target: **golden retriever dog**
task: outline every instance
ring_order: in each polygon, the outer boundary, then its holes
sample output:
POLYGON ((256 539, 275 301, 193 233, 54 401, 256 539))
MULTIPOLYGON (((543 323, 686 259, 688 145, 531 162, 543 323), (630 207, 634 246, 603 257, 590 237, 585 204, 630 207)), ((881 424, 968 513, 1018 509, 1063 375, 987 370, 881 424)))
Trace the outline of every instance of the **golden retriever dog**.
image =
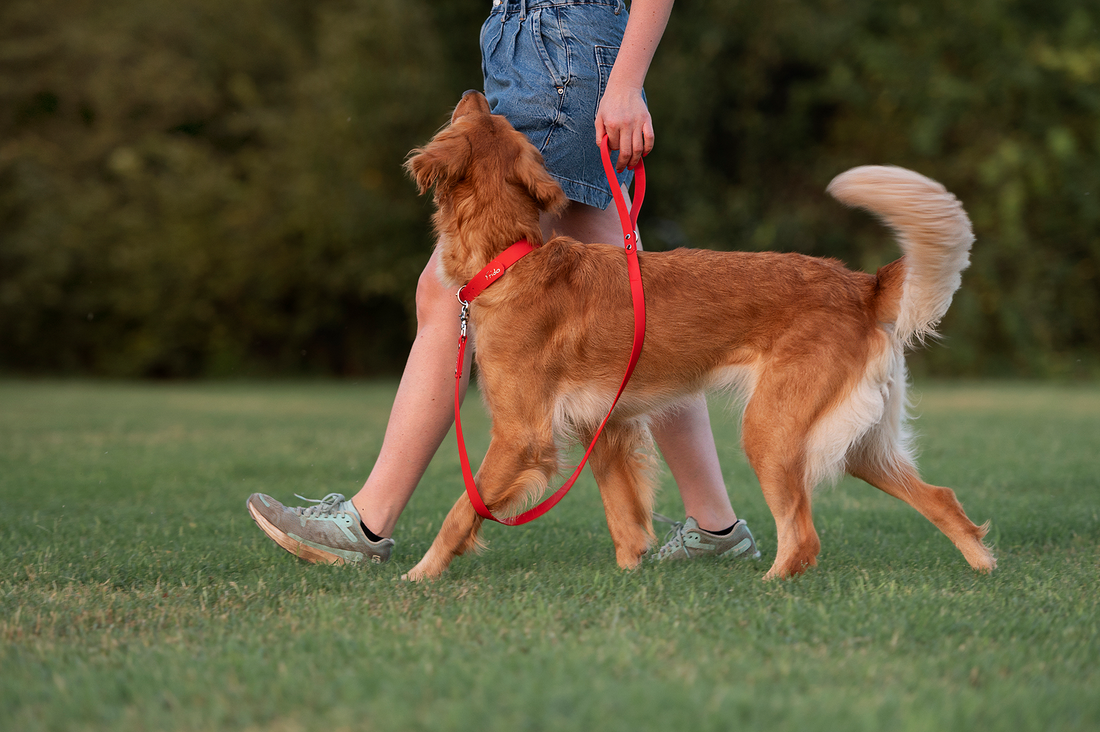
MULTIPOLYGON (((848 271, 838 261, 788 253, 749 253, 682 249, 639 255, 647 309, 647 332, 639 363, 592 454, 590 464, 600 490, 619 567, 635 568, 655 541, 651 521, 654 485, 650 423, 702 391, 731 387, 743 396, 742 443, 776 523, 779 546, 765 579, 795 575, 816 564, 820 542, 812 520, 811 501, 815 487, 846 472, 911 505, 948 536, 975 570, 991 572, 996 560, 982 541, 987 529, 971 523, 951 489, 924 483, 915 467, 907 421, 905 348, 932 335, 959 285, 973 238, 969 221, 958 200, 935 181, 897 167, 859 167, 836 177, 827 190, 841 202, 872 211, 892 229, 904 256, 873 274, 848 271)), ((543 242, 539 212, 559 212, 567 201, 534 147, 501 116, 492 115, 483 95, 469 91, 455 109, 450 123, 405 163, 422 194, 433 187, 443 280, 458 288, 511 244, 525 238, 538 247, 470 304, 480 390, 492 418, 491 444, 475 479, 480 495, 494 515, 512 514, 543 493, 559 469, 560 446, 567 440, 589 441, 617 393, 632 347, 633 311, 623 248, 556 237, 543 242)), ((438 577, 456 556, 479 547, 481 521, 464 493, 453 506, 428 552, 406 576, 413 581, 438 577)))

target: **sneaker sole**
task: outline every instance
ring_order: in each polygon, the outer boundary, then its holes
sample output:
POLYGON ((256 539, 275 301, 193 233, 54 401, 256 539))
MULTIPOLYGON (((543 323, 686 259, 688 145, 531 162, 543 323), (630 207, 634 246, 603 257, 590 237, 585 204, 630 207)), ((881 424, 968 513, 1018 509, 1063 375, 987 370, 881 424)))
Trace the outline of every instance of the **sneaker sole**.
POLYGON ((255 509, 250 501, 248 505, 249 512, 255 522, 266 535, 287 551, 300 559, 313 563, 336 564, 343 564, 347 561, 339 556, 305 544, 289 536, 271 523, 255 509))

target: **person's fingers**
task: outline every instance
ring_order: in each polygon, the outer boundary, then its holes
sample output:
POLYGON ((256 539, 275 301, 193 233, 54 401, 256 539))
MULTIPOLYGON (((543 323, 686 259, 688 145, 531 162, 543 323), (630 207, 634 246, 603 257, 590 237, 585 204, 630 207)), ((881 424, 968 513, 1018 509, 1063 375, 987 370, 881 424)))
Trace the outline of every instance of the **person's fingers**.
POLYGON ((635 155, 636 146, 632 135, 628 133, 621 133, 619 136, 619 155, 616 164, 616 172, 620 173, 628 167, 633 167, 634 163, 631 162, 635 155))
POLYGON ((643 126, 643 155, 648 155, 654 149, 655 143, 655 132, 653 128, 651 120, 643 126))
MULTIPOLYGON (((630 135, 629 155, 625 150, 621 152, 619 160, 623 166, 632 169, 636 168, 641 162, 644 156, 651 152, 655 144, 655 136, 652 126, 651 120, 648 118, 631 128, 630 135)), ((620 173, 623 168, 619 168, 620 173)))
POLYGON ((597 118, 597 130, 602 125, 608 138, 608 145, 609 151, 618 151, 619 155, 615 163, 616 172, 620 173, 627 167, 632 147, 630 134, 620 126, 612 122, 604 125, 602 118, 597 118))
POLYGON ((633 153, 628 166, 632 169, 637 167, 646 151, 643 126, 638 126, 634 128, 632 138, 632 149, 633 153))

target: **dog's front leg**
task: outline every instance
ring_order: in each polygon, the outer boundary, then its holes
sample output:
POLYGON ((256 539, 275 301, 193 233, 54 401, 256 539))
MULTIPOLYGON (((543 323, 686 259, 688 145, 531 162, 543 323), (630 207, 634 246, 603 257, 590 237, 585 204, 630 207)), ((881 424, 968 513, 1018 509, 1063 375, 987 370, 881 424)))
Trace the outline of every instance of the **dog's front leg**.
POLYGON ((446 570, 453 558, 470 550, 480 548, 478 533, 484 519, 476 513, 468 497, 464 493, 454 505, 445 519, 439 533, 426 554, 403 578, 414 581, 437 578, 446 570))
MULTIPOLYGON (((534 435, 528 424, 523 430, 513 425, 494 426, 492 442, 475 480, 482 499, 491 512, 499 516, 520 506, 526 497, 537 497, 543 493, 551 476, 557 471, 557 451, 549 432, 534 435)), ((438 578, 456 556, 482 547, 477 536, 483 520, 474 510, 467 495, 463 494, 452 507, 431 547, 419 563, 405 575, 406 579, 417 581, 438 578)))

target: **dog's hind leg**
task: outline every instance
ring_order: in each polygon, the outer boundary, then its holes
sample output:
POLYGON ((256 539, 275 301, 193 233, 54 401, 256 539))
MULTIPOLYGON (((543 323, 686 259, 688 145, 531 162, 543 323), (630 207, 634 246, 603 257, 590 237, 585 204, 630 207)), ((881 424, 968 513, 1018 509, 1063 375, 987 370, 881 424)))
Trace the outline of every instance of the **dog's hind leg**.
POLYGON ((778 401, 776 394, 768 394, 769 386, 779 390, 779 384, 758 384, 745 412, 742 431, 745 452, 760 482, 762 491, 775 520, 777 529, 777 556, 763 579, 783 578, 800 573, 815 565, 821 543, 813 524, 811 506, 811 486, 807 485, 805 448, 808 430, 792 419, 784 420, 782 411, 774 408, 778 401))
MULTIPOLYGON (((536 434, 534 430, 506 424, 497 424, 486 456, 474 480, 482 499, 491 512, 498 516, 517 507, 528 497, 537 497, 543 492, 550 478, 557 470, 557 450, 552 439, 536 434)), ((479 547, 478 533, 483 520, 475 511, 467 495, 463 493, 446 517, 436 538, 426 554, 404 577, 411 580, 433 579, 441 575, 456 556, 479 547)))
POLYGON ((652 528, 652 514, 654 489, 653 476, 652 438, 644 424, 608 424, 594 447, 589 461, 601 493, 609 529, 615 546, 617 563, 623 569, 634 569, 655 540, 652 528))
POLYGON ((847 469, 850 474, 909 504, 927 518, 953 542, 974 569, 983 572, 991 572, 996 566, 996 560, 982 540, 988 530, 988 524, 979 527, 968 518, 952 489, 930 485, 921 480, 916 468, 906 456, 895 454, 889 460, 865 454, 850 455, 847 469))

